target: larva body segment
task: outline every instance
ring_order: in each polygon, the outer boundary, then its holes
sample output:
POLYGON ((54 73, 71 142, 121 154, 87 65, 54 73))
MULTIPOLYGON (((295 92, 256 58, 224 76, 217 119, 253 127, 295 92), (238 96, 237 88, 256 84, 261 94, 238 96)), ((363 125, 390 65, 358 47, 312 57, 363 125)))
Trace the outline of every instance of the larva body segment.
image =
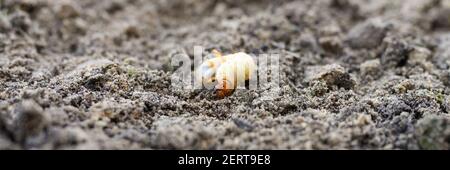
POLYGON ((234 54, 228 56, 228 60, 219 67, 216 73, 216 78, 219 82, 225 80, 232 84, 230 84, 226 86, 230 89, 235 89, 237 85, 241 83, 245 83, 245 81, 250 79, 250 77, 253 73, 256 67, 256 65, 252 57, 245 53, 242 52, 234 54))

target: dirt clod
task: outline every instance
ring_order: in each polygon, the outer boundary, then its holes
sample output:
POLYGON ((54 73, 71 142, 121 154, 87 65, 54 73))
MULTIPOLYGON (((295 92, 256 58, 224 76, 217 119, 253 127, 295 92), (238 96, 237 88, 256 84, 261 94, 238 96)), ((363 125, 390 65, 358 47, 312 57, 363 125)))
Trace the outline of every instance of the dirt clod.
POLYGON ((40 136, 38 135, 43 135, 45 129, 49 125, 50 119, 49 117, 38 104, 30 100, 26 100, 28 101, 24 101, 16 108, 18 113, 14 121, 14 126, 15 140, 24 143, 26 143, 28 139, 40 136))

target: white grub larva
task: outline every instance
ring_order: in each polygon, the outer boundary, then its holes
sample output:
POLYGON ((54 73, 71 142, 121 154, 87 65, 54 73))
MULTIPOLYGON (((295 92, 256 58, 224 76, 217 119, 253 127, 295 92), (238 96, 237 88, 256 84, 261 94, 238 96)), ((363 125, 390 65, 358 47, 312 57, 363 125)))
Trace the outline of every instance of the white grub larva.
POLYGON ((224 56, 215 50, 213 52, 216 57, 208 60, 204 61, 197 70, 197 76, 201 82, 205 85, 215 83, 215 88, 217 91, 217 98, 223 98, 232 94, 232 93, 238 84, 245 83, 245 81, 249 80, 252 75, 256 69, 256 65, 253 58, 249 55, 243 52, 236 53, 224 56))

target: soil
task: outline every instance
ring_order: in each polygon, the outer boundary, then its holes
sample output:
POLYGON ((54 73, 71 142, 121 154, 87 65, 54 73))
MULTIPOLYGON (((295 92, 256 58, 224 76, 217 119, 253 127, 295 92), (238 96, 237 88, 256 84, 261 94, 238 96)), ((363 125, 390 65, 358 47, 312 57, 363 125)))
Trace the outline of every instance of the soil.
POLYGON ((283 0, 214 0, 208 1, 196 0, 0 0, 0 149, 450 149, 450 0, 305 0, 301 1, 283 0), (280 53, 280 86, 265 86, 256 90, 237 90, 229 97, 218 99, 209 90, 173 90, 171 83, 175 68, 171 66, 171 55, 180 53, 194 57, 193 50, 196 45, 203 46, 208 54, 215 48, 225 54, 243 51, 251 54, 280 53))

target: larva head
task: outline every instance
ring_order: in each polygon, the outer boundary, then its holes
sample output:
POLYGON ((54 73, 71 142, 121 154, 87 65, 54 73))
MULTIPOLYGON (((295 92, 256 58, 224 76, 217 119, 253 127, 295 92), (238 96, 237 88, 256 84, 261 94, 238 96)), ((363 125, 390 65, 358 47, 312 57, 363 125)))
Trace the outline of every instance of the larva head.
POLYGON ((221 99, 225 98, 225 97, 229 96, 233 93, 234 89, 234 85, 231 81, 225 80, 221 80, 223 81, 218 81, 218 85, 217 83, 215 90, 216 88, 216 93, 218 98, 221 99))

